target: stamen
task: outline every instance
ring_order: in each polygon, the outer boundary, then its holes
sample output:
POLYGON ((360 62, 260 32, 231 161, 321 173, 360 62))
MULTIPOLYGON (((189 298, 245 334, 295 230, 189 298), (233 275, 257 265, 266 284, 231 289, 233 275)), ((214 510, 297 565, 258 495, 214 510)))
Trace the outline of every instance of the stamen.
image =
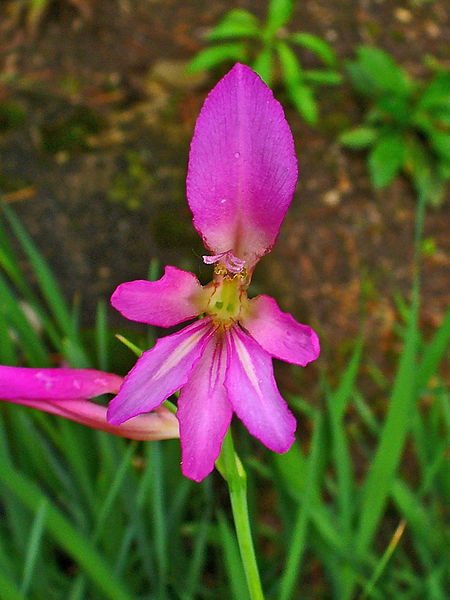
POLYGON ((235 274, 240 273, 244 270, 245 261, 236 257, 232 254, 231 250, 219 254, 211 256, 203 256, 203 261, 207 264, 213 264, 217 263, 223 259, 224 264, 226 269, 230 272, 235 274))

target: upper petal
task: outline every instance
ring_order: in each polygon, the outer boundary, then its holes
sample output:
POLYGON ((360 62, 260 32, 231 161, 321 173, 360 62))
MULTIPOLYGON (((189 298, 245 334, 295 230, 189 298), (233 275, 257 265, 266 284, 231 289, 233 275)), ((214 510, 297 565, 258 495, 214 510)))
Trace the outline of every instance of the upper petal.
POLYGON ((273 298, 265 295, 261 295, 249 301, 247 311, 240 316, 240 321, 243 326, 258 343, 271 355, 279 359, 298 365, 305 366, 310 362, 317 359, 320 353, 320 346, 317 334, 308 326, 298 323, 290 314, 282 312, 273 298))
POLYGON ((179 397, 177 414, 180 424, 180 432, 182 452, 182 469, 184 476, 199 482, 213 470, 214 464, 220 453, 222 442, 230 424, 232 416, 232 408, 227 396, 224 382, 227 364, 227 349, 223 336, 214 335, 210 341, 186 384, 182 389, 179 397))
POLYGON ((0 366, 0 399, 10 400, 23 399, 60 399, 64 400, 92 398, 107 393, 116 393, 119 389, 123 379, 117 375, 103 372, 92 369, 40 368, 27 368, 4 366, 0 366))
POLYGON ((281 453, 286 452, 293 443, 296 426, 296 421, 279 392, 274 379, 271 357, 253 340, 247 336, 237 327, 233 327, 229 331, 227 339, 228 343, 228 366, 225 384, 232 407, 252 435, 256 437, 265 445, 272 450, 281 453))
POLYGON ((231 250, 235 256, 246 261, 248 270, 252 269, 259 258, 271 250, 295 189, 297 178, 297 163, 292 135, 281 106, 274 98, 272 92, 250 68, 238 63, 215 87, 207 97, 197 121, 190 151, 187 181, 187 197, 193 216, 194 225, 208 249, 217 254, 231 250))
POLYGON ((124 382, 117 396, 111 400, 108 410, 108 421, 112 424, 117 425, 139 414, 150 412, 186 383, 192 370, 203 352, 205 345, 214 330, 210 320, 206 318, 192 324, 175 334, 159 339, 153 348, 145 352, 125 378, 124 382))
POLYGON ((171 266, 167 266, 163 277, 157 281, 136 280, 119 285, 111 297, 111 303, 122 315, 131 320, 162 327, 170 327, 197 316, 204 311, 205 302, 201 284, 195 275, 171 266))

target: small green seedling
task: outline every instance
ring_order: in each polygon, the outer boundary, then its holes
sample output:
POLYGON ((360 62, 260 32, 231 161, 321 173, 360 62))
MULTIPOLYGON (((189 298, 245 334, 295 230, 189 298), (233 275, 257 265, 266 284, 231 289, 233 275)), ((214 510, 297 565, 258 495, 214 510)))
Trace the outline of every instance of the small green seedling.
POLYGON ((358 49, 356 60, 348 62, 347 69, 355 91, 369 101, 362 125, 341 134, 340 141, 343 145, 353 149, 368 149, 368 168, 374 188, 382 188, 388 185, 400 171, 404 172, 412 181, 416 189, 425 193, 429 202, 438 205, 443 201, 446 183, 450 176, 450 72, 439 68, 429 82, 425 83, 411 79, 389 54, 375 47, 362 46, 358 49))
POLYGON ((343 77, 337 70, 337 58, 332 48, 318 36, 305 32, 290 33, 286 28, 291 18, 295 4, 295 0, 270 0, 265 24, 261 24, 253 14, 243 9, 233 9, 227 13, 217 26, 212 29, 206 37, 208 41, 216 44, 199 52, 190 63, 189 70, 193 72, 210 69, 224 62, 239 61, 250 65, 268 85, 272 85, 279 71, 290 100, 303 118, 310 124, 316 124, 318 120, 318 108, 314 93, 315 88, 322 85, 336 85, 341 83, 343 77), (299 46, 313 53, 325 66, 321 69, 303 69, 292 46, 299 46))

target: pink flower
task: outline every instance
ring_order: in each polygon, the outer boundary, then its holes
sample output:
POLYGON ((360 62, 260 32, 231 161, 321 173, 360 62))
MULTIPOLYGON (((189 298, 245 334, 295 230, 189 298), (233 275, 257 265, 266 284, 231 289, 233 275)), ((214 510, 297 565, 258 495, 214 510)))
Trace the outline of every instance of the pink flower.
POLYGON ((316 359, 320 351, 318 337, 310 327, 297 323, 291 315, 281 312, 273 298, 262 295, 249 300, 246 291, 254 268, 259 259, 272 249, 295 189, 297 178, 297 164, 292 136, 281 106, 274 98, 272 92, 250 68, 238 63, 211 91, 198 118, 191 146, 187 179, 187 195, 195 226, 212 256, 203 257, 206 263, 215 265, 213 281, 203 288, 194 274, 168 266, 159 282, 135 281, 121 284, 112 295, 112 303, 126 318, 162 327, 170 327, 199 316, 205 316, 175 334, 159 339, 154 348, 144 353, 126 378, 118 394, 109 404, 108 421, 117 425, 141 413, 152 411, 181 387, 177 415, 180 425, 183 474, 199 482, 212 470, 234 411, 253 435, 269 448, 280 453, 287 452, 294 439, 296 421, 279 393, 273 376, 272 357, 303 366, 316 359))
POLYGON ((173 414, 162 406, 150 415, 141 415, 128 421, 125 425, 116 426, 109 423, 106 418, 106 407, 86 400, 106 393, 117 393, 124 379, 116 375, 90 369, 46 369, 0 366, 0 399, 34 408, 72 420, 87 426, 123 437, 138 440, 157 440, 179 437, 177 420, 173 414))

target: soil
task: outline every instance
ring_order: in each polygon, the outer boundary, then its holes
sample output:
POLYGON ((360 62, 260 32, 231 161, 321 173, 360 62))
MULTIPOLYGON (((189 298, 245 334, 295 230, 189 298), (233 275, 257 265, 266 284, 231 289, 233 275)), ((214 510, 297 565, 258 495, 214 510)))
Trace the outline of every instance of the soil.
MULTIPOLYGON (((0 106, 8 106, 8 120, 0 133, 0 185, 59 278, 68 297, 82 293, 85 323, 91 323, 97 299, 109 296, 119 282, 146 277, 151 258, 194 271, 206 282, 210 269, 201 263, 202 245, 192 227, 185 196, 185 178, 190 136, 205 95, 227 68, 191 78, 184 74, 185 63, 204 46, 202 35, 232 6, 246 7, 262 19, 267 3, 260 1, 236 2, 201 0, 186 3, 178 0, 107 0, 99 2, 61 0, 50 2, 40 21, 31 26, 17 8, 21 2, 3 2, 0 9, 0 106)), ((341 363, 361 326, 361 304, 366 308, 369 342, 387 362, 398 344, 393 324, 399 316, 395 296, 408 297, 411 286, 413 235, 416 205, 413 188, 401 177, 383 191, 374 192, 368 179, 364 154, 346 152, 336 143, 336 133, 359 119, 363 111, 348 84, 334 89, 322 88, 320 100, 322 118, 318 128, 309 127, 288 104, 280 88, 274 92, 284 105, 295 139, 301 173, 298 188, 274 250, 256 269, 253 285, 255 293, 262 289, 276 297, 281 307, 320 332, 324 360, 341 363)), ((313 32, 330 41, 342 61, 352 57, 358 44, 375 44, 389 51, 413 77, 429 75, 425 57, 444 62, 449 32, 445 1, 368 1, 306 0, 298 4, 289 29, 313 32)), ((448 249, 449 205, 427 212, 425 234, 433 250, 424 256, 422 325, 430 330, 439 324, 448 301, 448 249)), ((123 319, 111 310, 111 323, 123 326, 123 319)))

